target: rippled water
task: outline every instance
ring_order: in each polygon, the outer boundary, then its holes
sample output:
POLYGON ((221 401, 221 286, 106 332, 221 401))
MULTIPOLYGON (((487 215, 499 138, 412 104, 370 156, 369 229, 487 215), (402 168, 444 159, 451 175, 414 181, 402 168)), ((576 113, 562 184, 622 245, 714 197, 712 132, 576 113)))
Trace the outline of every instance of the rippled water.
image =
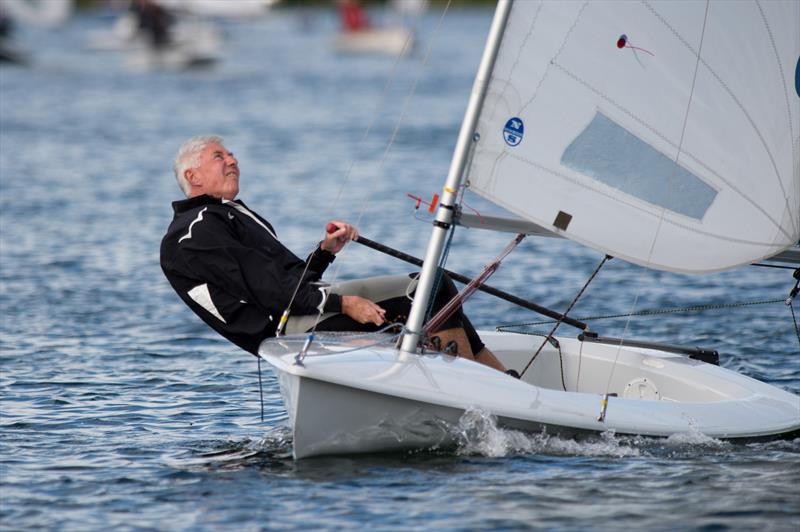
MULTIPOLYGON (((800 440, 745 444, 726 443, 695 434, 661 440, 607 436, 582 442, 498 430, 482 412, 469 412, 462 421, 458 451, 291 460, 291 438, 274 376, 264 368, 264 419, 261 423, 256 361, 219 338, 187 310, 171 290, 158 268, 158 244, 171 216, 170 201, 180 196, 169 171, 175 148, 187 136, 207 132, 222 134, 241 161, 243 199, 273 222, 284 241, 301 255, 311 248, 327 219, 334 216, 357 221, 363 235, 421 256, 429 225, 416 219, 407 192, 431 197, 444 178, 491 14, 488 10, 451 10, 440 29, 435 8, 419 21, 420 45, 415 56, 397 63, 385 58, 338 55, 330 47, 336 21, 329 10, 283 11, 263 19, 225 23, 227 58, 215 68, 191 72, 131 72, 119 54, 85 51, 88 34, 113 22, 103 14, 79 14, 63 29, 20 28, 19 43, 32 53, 31 68, 0 68, 1 312, 0 524, 4 528, 311 529, 510 529, 532 527, 567 529, 744 529, 796 530, 800 523, 800 440)), ((725 366, 800 394, 800 349, 789 308, 774 303, 592 323, 600 332, 718 348, 725 366)), ((644 271, 613 260, 599 275, 573 313, 583 317, 695 305, 769 301, 784 298, 793 284, 789 271, 755 267, 701 278, 644 271)), ((560 310, 564 309, 602 257, 566 242, 527 241, 507 259, 491 283, 560 310)), ((447 266, 470 274, 501 250, 509 237, 462 230, 447 266)), ((354 245, 341 255, 332 274, 343 278, 407 271, 406 265, 354 245)), ((467 308, 480 326, 535 321, 539 318, 478 294, 467 308)), ((490 209, 478 199, 467 198, 474 209, 490 209)))

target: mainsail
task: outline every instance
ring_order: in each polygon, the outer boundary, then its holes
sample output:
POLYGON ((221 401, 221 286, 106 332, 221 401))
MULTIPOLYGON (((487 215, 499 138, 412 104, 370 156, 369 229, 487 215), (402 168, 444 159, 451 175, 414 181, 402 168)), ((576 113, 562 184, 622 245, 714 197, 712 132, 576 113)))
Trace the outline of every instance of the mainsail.
POLYGON ((466 171, 470 189, 516 214, 594 249, 650 268, 686 272, 711 272, 750 263, 780 252, 800 240, 800 97, 795 86, 800 50, 800 3, 796 1, 735 2, 723 1, 702 2, 558 2, 514 1, 478 121, 472 159, 466 171))

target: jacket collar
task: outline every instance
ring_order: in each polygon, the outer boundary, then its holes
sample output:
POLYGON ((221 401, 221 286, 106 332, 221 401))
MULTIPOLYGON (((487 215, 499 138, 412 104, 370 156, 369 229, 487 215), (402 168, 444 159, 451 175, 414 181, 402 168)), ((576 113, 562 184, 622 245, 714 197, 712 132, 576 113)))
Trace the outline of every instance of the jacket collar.
POLYGON ((204 205, 213 204, 220 205, 222 200, 206 195, 201 195, 190 198, 173 202, 172 206, 175 214, 179 214, 196 208, 204 205))
MULTIPOLYGON (((201 206, 211 204, 220 205, 224 204, 220 198, 216 198, 206 195, 195 196, 195 197, 172 202, 172 206, 175 214, 183 213, 201 206)), ((248 209, 247 205, 240 199, 235 199, 230 201, 232 201, 248 209)))

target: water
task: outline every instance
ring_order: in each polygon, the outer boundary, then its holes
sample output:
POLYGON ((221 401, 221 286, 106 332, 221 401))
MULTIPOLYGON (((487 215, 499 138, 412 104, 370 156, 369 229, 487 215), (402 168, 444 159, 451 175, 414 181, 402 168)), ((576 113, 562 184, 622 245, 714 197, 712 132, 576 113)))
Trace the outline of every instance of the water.
MULTIPOLYGON (((408 60, 336 55, 329 47, 336 21, 329 10, 285 11, 264 19, 225 23, 227 59, 216 68, 192 72, 130 72, 119 54, 85 51, 89 32, 108 27, 112 19, 101 13, 80 14, 62 29, 20 28, 19 43, 32 53, 33 67, 0 69, 1 312, 0 525, 7 529, 358 529, 510 529, 534 527, 562 529, 743 529, 796 530, 800 523, 800 440, 747 444, 729 444, 698 434, 655 440, 607 435, 583 442, 499 430, 482 412, 471 412, 461 421, 461 445, 456 451, 291 460, 291 438, 273 374, 264 369, 264 423, 260 421, 256 361, 215 335, 183 306, 160 273, 157 247, 171 216, 170 201, 180 196, 169 169, 175 149, 185 137, 209 131, 223 135, 243 166, 242 198, 274 223, 281 238, 300 255, 310 249, 330 217, 356 221, 364 235, 416 255, 423 255, 429 224, 416 220, 407 192, 429 198, 441 188, 490 19, 490 10, 452 10, 437 32, 438 12, 432 10, 420 21, 421 49, 408 60)), ((629 321, 623 318, 593 323, 600 332, 718 348, 725 366, 800 394, 800 348, 788 307, 773 303, 692 314, 668 314, 629 321)), ((646 272, 613 260, 603 270, 574 311, 575 316, 622 314, 635 310, 782 299, 792 286, 791 271, 756 268, 703 277, 646 272)), ((492 284, 554 308, 564 309, 602 257, 566 242, 526 241, 493 278, 492 284)), ((462 230, 447 266, 471 274, 503 248, 509 236, 462 230)), ((353 245, 339 257, 331 274, 343 278, 408 271, 405 264, 353 245)), ((479 326, 536 321, 539 317, 477 294, 467 310, 479 326)), ((467 199, 481 213, 491 209, 477 198, 467 199)))

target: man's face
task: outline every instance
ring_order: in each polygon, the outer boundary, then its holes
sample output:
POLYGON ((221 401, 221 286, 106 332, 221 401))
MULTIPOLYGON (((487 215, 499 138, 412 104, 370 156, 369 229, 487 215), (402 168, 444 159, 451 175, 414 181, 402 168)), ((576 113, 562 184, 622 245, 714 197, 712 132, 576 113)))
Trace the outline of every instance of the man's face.
POLYGON ((192 184, 199 189, 199 193, 208 195, 213 197, 231 200, 239 193, 239 171, 237 158, 223 146, 217 143, 211 143, 201 151, 197 167, 187 171, 187 176, 192 184))

